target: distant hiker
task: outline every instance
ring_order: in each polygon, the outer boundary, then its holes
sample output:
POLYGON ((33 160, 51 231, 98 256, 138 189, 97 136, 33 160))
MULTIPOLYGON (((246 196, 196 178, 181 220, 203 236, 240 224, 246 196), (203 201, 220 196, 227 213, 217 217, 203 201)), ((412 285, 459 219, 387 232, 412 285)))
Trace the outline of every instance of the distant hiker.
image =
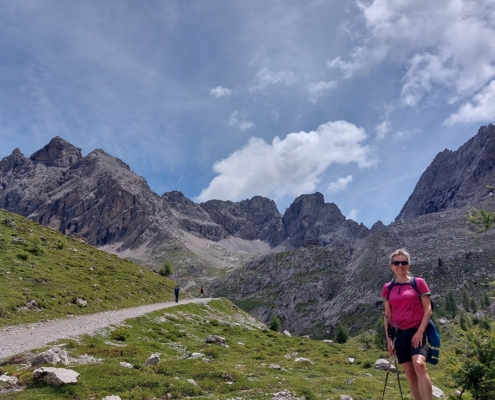
POLYGON ((422 278, 416 277, 417 291, 413 288, 409 271, 410 263, 410 254, 404 249, 398 249, 390 255, 390 264, 395 276, 395 280, 384 285, 382 289, 382 294, 385 309, 384 326, 387 339, 387 349, 390 355, 396 355, 399 363, 402 365, 408 381, 411 394, 414 400, 432 400, 432 384, 426 368, 427 346, 426 330, 432 313, 430 298, 430 290, 427 284, 422 278), (395 349, 392 345, 392 337, 395 337, 395 349))
POLYGON ((175 295, 175 299, 176 303, 178 303, 180 290, 180 287, 181 286, 177 285, 174 290, 175 295))
POLYGON ((204 288, 202 285, 200 288, 200 293, 201 299, 203 296, 204 292, 204 288))

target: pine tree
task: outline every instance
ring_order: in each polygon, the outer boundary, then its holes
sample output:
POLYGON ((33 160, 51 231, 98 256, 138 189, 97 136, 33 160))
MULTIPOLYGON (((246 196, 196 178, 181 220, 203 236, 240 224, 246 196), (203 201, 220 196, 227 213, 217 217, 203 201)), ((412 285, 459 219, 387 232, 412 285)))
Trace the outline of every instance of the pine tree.
POLYGON ((456 316, 457 310, 457 306, 455 296, 451 289, 447 294, 445 300, 445 310, 448 315, 450 318, 454 318, 456 316))
POLYGON ((462 292, 462 304, 465 312, 469 312, 470 300, 468 292, 466 288, 464 288, 462 292))
POLYGON ((336 339, 337 343, 346 343, 348 339, 349 335, 347 330, 340 321, 338 324, 338 331, 337 329, 336 339))
POLYGON ((475 299, 473 297, 470 301, 470 311, 471 309, 472 313, 476 313, 478 310, 478 304, 477 304, 475 299))

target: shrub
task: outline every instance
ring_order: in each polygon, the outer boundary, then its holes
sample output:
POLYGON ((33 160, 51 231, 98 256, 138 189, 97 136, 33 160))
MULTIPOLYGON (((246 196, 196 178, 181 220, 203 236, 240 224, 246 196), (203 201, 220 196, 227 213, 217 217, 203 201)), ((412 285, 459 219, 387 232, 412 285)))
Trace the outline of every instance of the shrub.
POLYGON ((172 269, 171 264, 168 260, 162 268, 160 268, 159 273, 162 276, 169 277, 172 273, 172 269))
POLYGON ((337 343, 346 343, 349 337, 348 331, 347 330, 343 325, 341 322, 339 322, 337 331, 336 338, 337 343))
POLYGON ((280 330, 281 326, 281 320, 274 314, 273 314, 268 324, 269 328, 273 331, 279 332, 278 331, 280 330))

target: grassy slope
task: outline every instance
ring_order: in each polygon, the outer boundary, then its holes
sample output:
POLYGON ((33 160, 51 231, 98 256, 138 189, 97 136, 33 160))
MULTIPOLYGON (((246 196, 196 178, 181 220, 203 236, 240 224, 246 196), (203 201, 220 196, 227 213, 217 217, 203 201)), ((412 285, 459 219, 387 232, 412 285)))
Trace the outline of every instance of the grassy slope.
POLYGON ((69 314, 77 315, 172 300, 174 282, 139 265, 98 250, 75 238, 67 237, 56 231, 42 226, 20 216, 0 210, 0 301, 0 326, 60 317, 65 317, 69 314), (81 307, 76 304, 78 298, 88 301, 88 307, 81 307), (27 306, 33 299, 37 305, 27 306))
MULTIPOLYGON (((22 357, 14 357, 0 366, 0 374, 7 372, 30 386, 25 391, 1 396, 10 399, 97 399, 113 394, 125 399, 161 399, 169 392, 173 398, 224 399, 271 399, 273 394, 286 388, 307 399, 339 399, 341 394, 349 394, 355 399, 380 399, 386 374, 373 368, 376 358, 388 358, 386 352, 371 344, 372 336, 369 332, 353 338, 345 344, 330 344, 298 337, 289 337, 264 329, 261 324, 226 300, 213 300, 209 305, 183 305, 126 321, 125 325, 109 329, 106 335, 85 337, 78 343, 74 341, 61 341, 72 356, 87 354, 103 359, 101 364, 75 365, 70 367, 81 374, 78 384, 57 388, 36 384, 31 379, 33 368, 24 366, 22 357), (228 348, 207 344, 203 340, 210 334, 219 334, 227 339, 228 348), (161 352, 161 361, 157 366, 144 367, 144 361, 154 352, 161 352), (182 359, 185 352, 201 352, 206 356, 201 359, 182 359), (119 364, 122 360, 134 364, 134 369, 123 368, 119 364), (303 357, 312 361, 295 361, 295 357, 303 357), (282 369, 272 369, 270 364, 278 364, 282 369), (188 383, 186 379, 194 379, 198 386, 188 383), (348 356, 357 359, 353 364, 348 362, 348 356)), ((22 217, 0 210, 0 326, 94 312, 172 299, 173 282, 137 265, 99 251, 77 240, 31 222, 22 217), (76 297, 88 300, 88 308, 80 307, 73 303, 76 297), (35 300, 38 306, 23 309, 30 300, 35 300)), ((428 368, 434 384, 448 393, 453 393, 447 369, 447 361, 456 355, 454 347, 461 342, 462 331, 453 323, 443 328, 442 361, 438 366, 428 368)), ((396 376, 390 375, 386 398, 399 398, 396 376)), ((402 375, 403 391, 408 394, 406 381, 402 375)))

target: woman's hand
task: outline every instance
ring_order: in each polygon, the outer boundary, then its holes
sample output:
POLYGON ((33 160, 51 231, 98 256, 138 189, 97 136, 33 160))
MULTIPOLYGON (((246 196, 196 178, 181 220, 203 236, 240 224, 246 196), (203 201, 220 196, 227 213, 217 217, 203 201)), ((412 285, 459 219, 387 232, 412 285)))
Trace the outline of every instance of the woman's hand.
POLYGON ((396 352, 395 348, 392 348, 391 341, 389 340, 387 340, 387 350, 390 356, 392 356, 396 354, 396 352))
POLYGON ((418 330, 414 335, 412 338, 412 341, 411 341, 414 348, 416 348, 423 345, 422 344, 424 334, 418 328, 418 330))

